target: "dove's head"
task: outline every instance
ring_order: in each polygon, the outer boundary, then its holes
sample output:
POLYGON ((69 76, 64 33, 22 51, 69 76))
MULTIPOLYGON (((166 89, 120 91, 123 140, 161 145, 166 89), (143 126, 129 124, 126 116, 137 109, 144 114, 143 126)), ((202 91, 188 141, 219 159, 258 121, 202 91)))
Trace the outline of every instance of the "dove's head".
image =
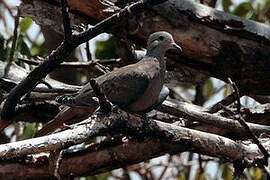
POLYGON ((161 32, 156 32, 150 35, 147 44, 147 54, 149 55, 160 56, 164 56, 165 52, 169 49, 175 49, 179 52, 182 52, 182 48, 174 42, 172 35, 170 33, 163 31, 159 31, 161 32))

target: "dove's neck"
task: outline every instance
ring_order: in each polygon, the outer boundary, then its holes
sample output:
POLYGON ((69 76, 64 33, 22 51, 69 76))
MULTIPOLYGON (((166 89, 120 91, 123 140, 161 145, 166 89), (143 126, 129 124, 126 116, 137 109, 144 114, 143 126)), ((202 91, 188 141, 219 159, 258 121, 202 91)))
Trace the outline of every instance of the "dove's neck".
POLYGON ((157 59, 160 65, 161 69, 161 70, 165 70, 166 68, 166 64, 164 59, 165 51, 166 50, 153 49, 151 49, 147 51, 146 56, 146 57, 150 57, 154 59, 154 60, 157 59))

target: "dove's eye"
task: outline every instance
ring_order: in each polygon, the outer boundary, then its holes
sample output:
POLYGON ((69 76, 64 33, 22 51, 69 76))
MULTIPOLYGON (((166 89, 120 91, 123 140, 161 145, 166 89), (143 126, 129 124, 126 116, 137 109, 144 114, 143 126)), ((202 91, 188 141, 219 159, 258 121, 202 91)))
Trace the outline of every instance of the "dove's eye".
POLYGON ((164 40, 164 36, 159 36, 159 38, 158 38, 160 41, 164 40))

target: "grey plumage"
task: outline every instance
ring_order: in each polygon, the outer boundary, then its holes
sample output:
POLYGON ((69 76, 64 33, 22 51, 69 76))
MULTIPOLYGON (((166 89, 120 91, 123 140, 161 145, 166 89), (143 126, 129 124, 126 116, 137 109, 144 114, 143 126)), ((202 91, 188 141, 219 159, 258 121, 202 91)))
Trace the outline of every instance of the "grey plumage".
MULTIPOLYGON (((166 67, 165 66, 164 56, 167 49, 176 46, 170 34, 166 32, 156 32, 149 37, 147 48, 147 54, 142 60, 135 64, 129 65, 116 70, 99 77, 96 80, 101 87, 107 97, 112 103, 117 105, 122 108, 134 112, 144 111, 150 107, 157 101, 158 97, 163 85, 166 67)), ((91 87, 88 83, 84 88, 77 93, 74 97, 61 97, 57 99, 57 101, 64 104, 72 107, 77 106, 90 106, 94 103, 96 103, 96 99, 91 98, 95 96, 91 87)))
MULTIPOLYGON (((147 45, 147 51, 145 56, 141 61, 118 69, 96 78, 96 81, 104 92, 109 101, 123 109, 132 112, 145 112, 149 111, 155 107, 155 105, 160 104, 165 100, 168 94, 168 88, 163 87, 166 68, 164 57, 165 53, 168 49, 174 48, 183 51, 180 47, 176 45, 171 35, 166 32, 157 32, 150 35, 147 45)), ((91 108, 95 109, 97 106, 97 101, 94 97, 95 95, 89 83, 77 93, 72 96, 63 96, 56 99, 59 103, 75 108, 80 107, 91 108)), ((54 123, 50 122, 51 127, 54 123)), ((47 130, 43 132, 47 134, 47 130)), ((61 119, 64 119, 61 114, 61 119)), ((57 121, 57 118, 53 119, 57 121)))

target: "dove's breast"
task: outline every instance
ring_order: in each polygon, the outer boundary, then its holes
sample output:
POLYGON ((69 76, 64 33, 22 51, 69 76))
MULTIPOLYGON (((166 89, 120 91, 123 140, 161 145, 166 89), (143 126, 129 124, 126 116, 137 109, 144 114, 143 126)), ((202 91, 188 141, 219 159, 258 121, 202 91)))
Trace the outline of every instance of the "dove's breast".
POLYGON ((139 98, 127 107, 128 110, 135 112, 139 112, 144 111, 150 107, 152 107, 157 101, 161 90, 163 85, 164 77, 165 72, 163 72, 158 61, 154 61, 151 63, 147 62, 146 65, 139 66, 140 70, 146 72, 149 78, 149 82, 148 86, 145 91, 140 98, 139 98))

